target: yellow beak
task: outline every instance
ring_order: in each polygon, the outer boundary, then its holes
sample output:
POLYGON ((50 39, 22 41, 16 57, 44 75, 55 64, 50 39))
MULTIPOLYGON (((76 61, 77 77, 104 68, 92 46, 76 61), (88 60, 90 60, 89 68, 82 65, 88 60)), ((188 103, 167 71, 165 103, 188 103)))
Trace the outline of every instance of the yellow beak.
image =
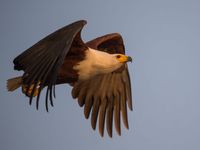
POLYGON ((123 55, 122 54, 120 58, 117 59, 122 63, 125 63, 130 61, 131 62, 132 62, 132 58, 129 56, 123 55))

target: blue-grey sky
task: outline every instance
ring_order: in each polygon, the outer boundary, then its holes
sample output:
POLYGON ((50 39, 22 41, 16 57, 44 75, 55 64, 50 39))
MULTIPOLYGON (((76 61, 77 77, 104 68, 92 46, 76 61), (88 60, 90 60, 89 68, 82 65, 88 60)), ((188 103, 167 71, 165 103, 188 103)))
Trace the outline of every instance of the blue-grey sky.
POLYGON ((144 150, 200 150, 200 144, 200 66, 200 1, 196 0, 129 0, 125 1, 115 0, 101 0, 97 1, 91 0, 31 0, 0 0, 0 68, 1 72, 0 83, 0 150, 44 150, 67 149, 93 149, 100 150, 104 149, 117 150, 125 149, 144 150), (120 32, 124 39, 127 54, 134 58, 133 63, 129 65, 130 72, 133 88, 134 110, 129 113, 130 130, 122 129, 122 136, 115 135, 111 140, 106 133, 104 138, 101 138, 97 131, 93 131, 90 125, 90 121, 84 118, 83 111, 78 105, 76 101, 71 98, 71 88, 67 85, 61 85, 56 88, 57 96, 54 102, 55 106, 51 108, 49 113, 45 112, 43 103, 41 103, 39 112, 36 110, 34 105, 29 106, 27 98, 22 94, 20 89, 12 93, 8 93, 5 85, 8 78, 14 77, 23 74, 20 72, 14 71, 12 61, 16 56, 45 36, 59 28, 79 19, 86 19, 88 22, 82 33, 82 37, 86 41, 105 34, 115 32, 120 32))

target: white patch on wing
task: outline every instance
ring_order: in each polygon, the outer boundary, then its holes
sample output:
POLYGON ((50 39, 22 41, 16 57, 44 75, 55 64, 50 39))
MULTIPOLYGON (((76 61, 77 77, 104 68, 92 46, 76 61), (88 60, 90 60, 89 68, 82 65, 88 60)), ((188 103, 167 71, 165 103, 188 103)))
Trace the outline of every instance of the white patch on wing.
POLYGON ((121 64, 116 58, 114 54, 110 54, 105 52, 100 51, 89 48, 86 52, 86 58, 73 67, 73 69, 77 70, 79 75, 79 80, 85 80, 90 78, 94 76, 99 74, 103 74, 112 72, 116 70, 122 66, 122 62, 121 64))

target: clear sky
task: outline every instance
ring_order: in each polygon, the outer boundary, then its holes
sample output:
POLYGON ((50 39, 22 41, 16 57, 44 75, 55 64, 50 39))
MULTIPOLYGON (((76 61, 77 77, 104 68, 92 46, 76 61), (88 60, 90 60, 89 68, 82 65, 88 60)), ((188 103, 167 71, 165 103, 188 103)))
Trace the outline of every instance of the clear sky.
POLYGON ((97 1, 91 0, 31 0, 0 0, 0 72, 0 150, 46 150, 73 149, 118 150, 124 149, 135 150, 200 150, 200 145, 200 66, 200 1, 196 0, 133 0, 122 1, 116 0, 101 0, 97 1), (29 106, 27 98, 22 94, 20 89, 12 93, 7 93, 5 84, 8 78, 14 77, 23 74, 20 72, 14 71, 12 62, 15 57, 39 40, 57 29, 79 19, 86 19, 88 22, 82 33, 85 42, 99 36, 109 33, 118 32, 123 36, 127 54, 133 57, 133 63, 129 65, 131 80, 133 87, 134 110, 129 113, 129 125, 131 129, 127 130, 122 126, 122 136, 116 136, 116 132, 111 140, 106 133, 104 138, 101 138, 97 131, 93 131, 90 125, 90 121, 84 118, 83 111, 78 105, 76 101, 71 98, 71 88, 67 85, 61 85, 56 87, 57 98, 54 101, 55 107, 51 108, 49 113, 45 113, 44 103, 41 103, 39 111, 35 110, 35 105, 29 106))

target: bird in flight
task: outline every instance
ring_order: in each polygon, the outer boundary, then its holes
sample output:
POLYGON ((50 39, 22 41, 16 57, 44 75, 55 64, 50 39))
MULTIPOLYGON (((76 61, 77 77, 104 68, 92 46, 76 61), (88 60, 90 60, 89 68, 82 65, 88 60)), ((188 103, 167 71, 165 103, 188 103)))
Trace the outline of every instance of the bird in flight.
POLYGON ((81 38, 81 33, 82 29, 87 22, 84 19, 70 24, 58 30, 44 38, 16 57, 13 62, 14 64, 14 69, 19 71, 23 70, 24 72, 22 76, 8 79, 7 84, 8 91, 13 91, 20 87, 22 88, 22 92, 29 98, 29 102, 30 106, 35 96, 36 106, 38 110, 41 91, 43 91, 46 87, 46 93, 45 104, 47 112, 49 104, 53 107, 53 97, 55 97, 55 85, 67 83, 72 86, 72 97, 77 100, 79 105, 84 108, 84 112, 85 118, 91 118, 91 126, 95 131, 97 122, 98 122, 99 132, 102 137, 104 134, 104 128, 105 124, 109 136, 112 137, 113 121, 114 121, 116 131, 121 136, 121 118, 126 128, 129 129, 127 113, 127 105, 131 111, 132 109, 132 102, 131 85, 127 62, 132 61, 131 57, 125 55, 125 50, 123 40, 120 34, 116 33, 109 34, 96 38, 86 43, 85 44, 81 38))

